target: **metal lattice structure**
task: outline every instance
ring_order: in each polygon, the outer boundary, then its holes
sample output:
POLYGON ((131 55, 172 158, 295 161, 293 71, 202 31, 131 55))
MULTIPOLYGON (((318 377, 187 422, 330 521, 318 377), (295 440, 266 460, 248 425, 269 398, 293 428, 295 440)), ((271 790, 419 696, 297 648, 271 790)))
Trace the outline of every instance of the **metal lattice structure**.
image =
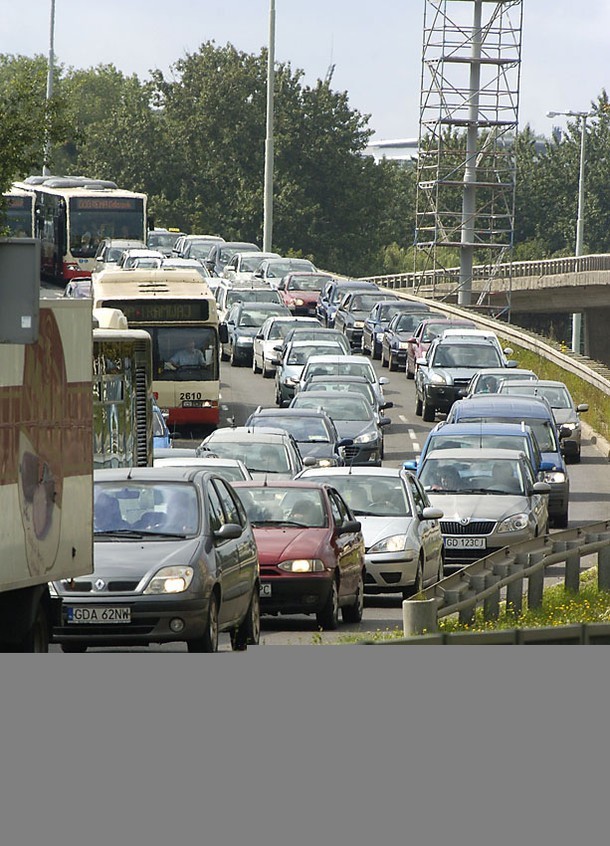
POLYGON ((421 279, 450 281, 451 293, 444 293, 444 298, 456 299, 460 305, 475 306, 492 314, 510 319, 510 286, 500 294, 492 291, 494 267, 506 259, 513 244, 515 194, 515 159, 513 142, 517 132, 522 28, 522 0, 425 0, 423 37, 416 217, 416 260, 419 268, 432 272, 421 279), (472 285, 474 263, 489 268, 475 295, 472 285), (456 247, 460 255, 460 275, 446 273, 448 263, 455 264, 456 247))

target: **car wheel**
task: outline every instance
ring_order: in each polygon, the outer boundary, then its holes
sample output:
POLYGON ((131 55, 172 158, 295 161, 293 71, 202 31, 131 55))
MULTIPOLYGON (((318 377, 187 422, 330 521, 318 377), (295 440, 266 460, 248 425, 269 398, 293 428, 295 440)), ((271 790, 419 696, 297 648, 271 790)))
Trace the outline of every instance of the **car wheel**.
POLYGON ((202 637, 191 639, 187 641, 187 647, 189 652, 203 653, 218 652, 218 600, 215 594, 212 594, 210 600, 208 611, 205 631, 202 637))
POLYGON ((256 357, 254 353, 253 355, 253 360, 252 365, 253 373, 257 374, 261 372, 261 368, 257 365, 256 357))
POLYGON ((421 398, 418 396, 416 396, 415 413, 416 416, 422 416, 422 410, 423 404, 421 398))
POLYGON ((336 630, 339 622, 339 607, 337 581, 333 579, 327 600, 323 608, 317 614, 317 624, 324 630, 336 630))
POLYGON ((221 346, 220 351, 220 357, 221 361, 226 361, 229 359, 229 355, 226 352, 223 346, 221 346))
POLYGON ((49 630, 46 611, 43 602, 39 601, 36 616, 31 627, 18 644, 16 651, 26 653, 48 653, 49 641, 49 630))
POLYGON ((435 419, 435 412, 436 414, 435 406, 427 402, 424 402, 422 410, 422 419, 427 422, 433 422, 435 419))
POLYGON ((420 554, 415 579, 413 585, 403 589, 402 593, 403 599, 409 599, 417 595, 423 589, 423 558, 420 552, 420 554))
POLYGON ((345 606, 341 609, 343 622, 352 624, 361 622, 363 616, 364 604, 364 581, 362 571, 360 574, 355 602, 351 605, 345 606))
POLYGON ((231 367, 239 366, 239 361, 236 355, 236 352, 234 347, 232 344, 230 352, 230 363, 231 367))
POLYGON ((274 373, 271 369, 267 368, 266 363, 264 358, 263 356, 262 367, 262 372, 263 378, 269 378, 273 377, 274 373))
POLYGON ((248 645, 258 645, 260 641, 260 608, 259 587, 257 582, 254 588, 249 606, 246 615, 239 626, 230 633, 231 646, 234 651, 242 651, 246 650, 248 645))
POLYGON ((282 407, 282 402, 281 393, 276 384, 275 397, 275 402, 278 407, 282 407))
POLYGON ((381 356, 381 350, 379 345, 374 341, 372 343, 371 355, 374 360, 379 360, 381 356))
POLYGON ((412 372, 409 367, 409 360, 407 357, 406 372, 406 378, 412 380, 414 379, 415 373, 414 368, 412 372))
POLYGON ((382 367, 386 367, 389 365, 388 364, 385 357, 385 351, 383 346, 382 344, 380 357, 381 359, 381 365, 382 367))
POLYGON ((581 461, 581 450, 579 449, 577 453, 573 456, 573 463, 580 463, 581 461))
POLYGON ((394 358, 394 357, 391 351, 390 351, 389 355, 389 359, 388 366, 390 371, 397 371, 398 369, 398 365, 394 358))
POLYGON ((439 557, 439 565, 436 576, 436 582, 441 581, 444 577, 445 559, 444 555, 444 551, 441 550, 441 553, 439 557))
POLYGON ((60 646, 62 652, 67 653, 85 653, 87 649, 87 646, 81 643, 62 643, 60 646))

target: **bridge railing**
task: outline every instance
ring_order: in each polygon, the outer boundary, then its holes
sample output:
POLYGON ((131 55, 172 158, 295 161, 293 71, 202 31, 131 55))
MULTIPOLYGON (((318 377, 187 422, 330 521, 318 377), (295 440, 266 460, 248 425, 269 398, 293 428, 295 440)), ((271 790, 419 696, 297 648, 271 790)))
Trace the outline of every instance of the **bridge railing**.
MULTIPOLYGON (((477 265, 472 268, 473 280, 488 280, 490 276, 499 279, 533 277, 610 270, 610 254, 595 254, 577 257, 568 257, 531 261, 501 263, 497 265, 477 265)), ((438 268, 433 270, 362 277, 384 287, 393 288, 434 289, 438 287, 450 285, 459 286, 460 278, 460 267, 438 268)))

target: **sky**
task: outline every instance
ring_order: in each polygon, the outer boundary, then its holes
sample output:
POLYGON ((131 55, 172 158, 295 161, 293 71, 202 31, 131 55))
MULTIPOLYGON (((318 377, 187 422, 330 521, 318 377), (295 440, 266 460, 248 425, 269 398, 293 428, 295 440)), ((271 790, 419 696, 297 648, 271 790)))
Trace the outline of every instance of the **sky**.
MULTIPOLYGON (((375 132, 372 141, 418 137, 425 0, 275 0, 275 59, 280 62, 290 62, 293 70, 304 70, 304 84, 313 84, 334 66, 331 88, 347 92, 350 107, 371 116, 368 125, 375 132)), ((221 47, 229 43, 242 52, 257 53, 268 44, 270 0, 181 0, 174 5, 166 0, 104 0, 100 5, 80 0, 56 0, 54 53, 58 63, 77 68, 87 68, 110 63, 120 70, 146 80, 151 69, 160 69, 167 77, 175 61, 197 51, 202 42, 213 41, 221 47)), ((606 0, 523 0, 523 15, 519 115, 519 129, 529 124, 536 133, 550 135, 553 126, 565 126, 565 118, 548 119, 546 111, 585 111, 606 87, 610 88, 608 57, 610 50, 610 2, 606 0)), ((3 21, 0 27, 0 53, 30 56, 49 53, 51 0, 0 0, 3 21)))

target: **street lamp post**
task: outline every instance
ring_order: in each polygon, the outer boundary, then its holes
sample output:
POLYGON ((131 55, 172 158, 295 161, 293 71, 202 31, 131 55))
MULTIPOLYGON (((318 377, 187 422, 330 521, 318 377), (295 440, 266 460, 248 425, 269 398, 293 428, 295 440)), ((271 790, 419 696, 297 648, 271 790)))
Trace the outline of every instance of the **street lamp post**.
POLYGON ((273 214, 273 181, 274 159, 274 77, 275 33, 275 0, 270 0, 269 25, 268 63, 267 84, 267 108, 265 154, 264 187, 263 238, 263 252, 269 252, 272 248, 273 214))
MULTIPOLYGON (((546 117, 566 116, 580 119, 581 137, 578 194, 578 204, 576 234, 575 257, 581 257, 583 250, 584 210, 584 189, 586 134, 586 122, 588 117, 592 116, 595 112, 573 111, 548 111, 546 117)), ((572 351, 580 353, 581 349, 582 327, 582 312, 574 312, 572 316, 572 351)))

